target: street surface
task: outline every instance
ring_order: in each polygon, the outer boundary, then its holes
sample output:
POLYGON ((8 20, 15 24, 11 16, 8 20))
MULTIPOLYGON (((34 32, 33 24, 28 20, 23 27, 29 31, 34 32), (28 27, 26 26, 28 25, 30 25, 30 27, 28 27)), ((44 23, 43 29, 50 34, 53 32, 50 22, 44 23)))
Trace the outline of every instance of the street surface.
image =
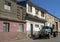
POLYGON ((57 37, 56 37, 49 39, 35 39, 37 40, 28 39, 18 40, 6 41, 3 42, 60 42, 60 35, 57 37))
POLYGON ((60 42, 60 34, 59 36, 54 38, 48 39, 35 39, 37 40, 27 39, 22 40, 12 41, 15 42, 60 42))

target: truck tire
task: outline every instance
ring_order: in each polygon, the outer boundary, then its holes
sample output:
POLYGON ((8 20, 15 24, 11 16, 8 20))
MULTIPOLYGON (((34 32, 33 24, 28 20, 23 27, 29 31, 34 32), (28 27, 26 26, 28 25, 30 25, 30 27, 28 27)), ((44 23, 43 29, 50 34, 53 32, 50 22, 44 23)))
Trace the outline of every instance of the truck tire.
POLYGON ((51 38, 51 34, 49 32, 48 37, 49 40, 51 38))

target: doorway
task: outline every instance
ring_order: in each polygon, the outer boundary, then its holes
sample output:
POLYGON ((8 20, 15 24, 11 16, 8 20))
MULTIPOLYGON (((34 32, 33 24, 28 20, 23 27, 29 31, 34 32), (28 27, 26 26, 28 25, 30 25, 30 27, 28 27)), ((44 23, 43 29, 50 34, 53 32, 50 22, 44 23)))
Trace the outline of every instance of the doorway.
POLYGON ((58 22, 56 22, 56 28, 58 32, 58 22))
POLYGON ((56 33, 58 36, 58 22, 56 22, 56 31, 57 29, 56 33))
POLYGON ((31 24, 31 38, 33 35, 33 24, 31 24))

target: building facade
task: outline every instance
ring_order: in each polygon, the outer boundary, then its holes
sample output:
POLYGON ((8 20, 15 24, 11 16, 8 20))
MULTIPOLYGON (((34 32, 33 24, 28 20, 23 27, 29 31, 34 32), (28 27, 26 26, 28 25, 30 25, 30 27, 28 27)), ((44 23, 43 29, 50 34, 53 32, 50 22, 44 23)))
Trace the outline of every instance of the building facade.
POLYGON ((0 40, 6 40, 15 39, 17 36, 19 38, 25 37, 26 33, 25 35, 26 31, 26 28, 24 19, 25 17, 26 16, 22 14, 25 14, 25 8, 17 4, 18 3, 14 0, 0 0, 0 40), (22 37, 20 37, 20 36, 21 36, 22 37))
POLYGON ((36 32, 40 31, 45 24, 46 20, 45 19, 45 13, 44 9, 41 8, 32 3, 33 2, 27 1, 22 1, 17 3, 25 7, 26 9, 26 19, 25 17, 26 21, 26 26, 27 36, 31 36, 31 35, 36 33, 36 32))
POLYGON ((59 27, 60 29, 59 25, 59 21, 60 19, 46 11, 46 10, 40 7, 39 7, 33 3, 29 1, 22 1, 17 3, 19 4, 26 8, 26 20, 25 18, 26 22, 26 28, 27 34, 31 36, 31 35, 36 33, 36 32, 41 30, 43 26, 48 26, 53 28, 53 31, 57 31, 58 32, 60 30, 59 27))
POLYGON ((46 10, 40 7, 39 7, 33 3, 29 1, 22 1, 18 2, 15 0, 0 0, 0 40, 5 40, 16 39, 14 38, 18 39, 22 39, 27 37, 27 36, 31 37, 34 33, 35 34, 42 29, 43 26, 49 26, 54 28, 54 30, 59 31, 60 31, 60 25, 59 27, 60 23, 60 20, 46 11, 46 10))
POLYGON ((53 23, 54 25, 54 17, 48 13, 46 13, 45 18, 47 21, 45 24, 47 26, 53 27, 52 26, 53 23))
POLYGON ((59 27, 60 29, 59 24, 59 18, 58 18, 55 16, 47 12, 46 11, 45 19, 48 21, 44 24, 47 26, 49 26, 53 28, 53 31, 59 32, 59 27))
POLYGON ((55 21, 55 28, 59 34, 60 30, 59 32, 60 28, 59 30, 60 26, 59 27, 60 21, 59 23, 60 19, 56 18, 54 19, 55 21))
POLYGON ((60 34, 60 21, 59 19, 58 26, 58 31, 60 34))

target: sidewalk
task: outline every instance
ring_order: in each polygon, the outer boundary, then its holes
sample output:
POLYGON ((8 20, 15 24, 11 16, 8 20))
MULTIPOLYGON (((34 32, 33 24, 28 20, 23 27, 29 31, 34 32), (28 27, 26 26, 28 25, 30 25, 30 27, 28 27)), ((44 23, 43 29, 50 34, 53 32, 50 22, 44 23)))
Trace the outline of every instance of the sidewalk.
POLYGON ((0 39, 0 42, 31 42, 33 40, 31 39, 23 39, 19 40, 3 40, 1 41, 0 39))
POLYGON ((9 42, 29 42, 33 40, 31 39, 23 39, 21 40, 13 40, 9 42))
POLYGON ((55 39, 53 40, 58 39, 56 40, 60 39, 60 35, 57 35, 59 36, 49 39, 42 39, 34 40, 29 38, 25 39, 27 38, 23 39, 19 40, 19 39, 8 41, 0 41, 1 42, 30 42, 41 41, 47 40, 51 40, 55 39))

